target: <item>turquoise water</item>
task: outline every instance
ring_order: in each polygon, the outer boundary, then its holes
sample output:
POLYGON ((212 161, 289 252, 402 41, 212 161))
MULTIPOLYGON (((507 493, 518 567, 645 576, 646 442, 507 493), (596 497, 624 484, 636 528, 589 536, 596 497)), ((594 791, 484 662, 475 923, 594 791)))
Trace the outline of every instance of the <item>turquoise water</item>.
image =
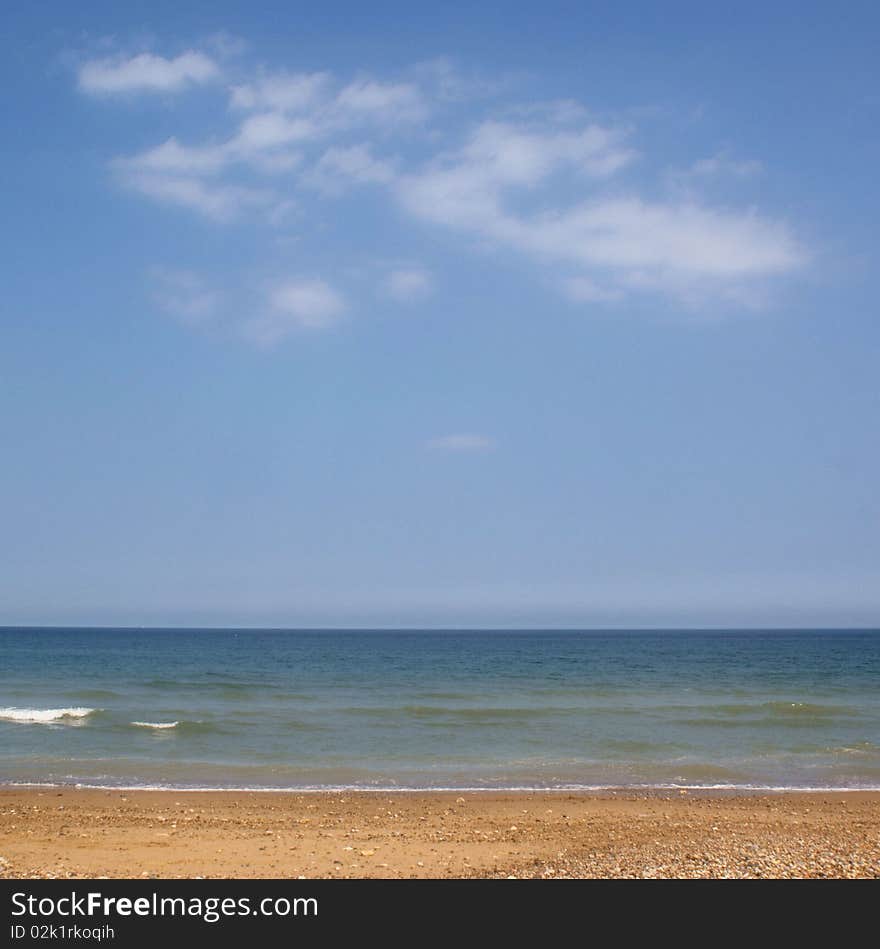
POLYGON ((343 631, 6 629, 0 629, 0 782, 134 786, 298 788, 307 787, 576 787, 643 786, 880 788, 880 631, 343 631))

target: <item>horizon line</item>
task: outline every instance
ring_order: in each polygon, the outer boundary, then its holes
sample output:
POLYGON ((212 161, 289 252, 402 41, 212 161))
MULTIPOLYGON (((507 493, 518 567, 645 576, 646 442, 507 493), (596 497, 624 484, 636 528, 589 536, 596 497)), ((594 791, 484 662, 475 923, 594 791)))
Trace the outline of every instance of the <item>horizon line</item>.
POLYGON ((71 624, 0 624, 0 632, 13 630, 132 631, 155 632, 194 631, 212 632, 219 631, 259 632, 624 632, 880 632, 880 625, 841 626, 763 625, 730 626, 726 625, 620 626, 484 626, 480 625, 424 626, 272 626, 226 625, 217 626, 193 625, 71 624))

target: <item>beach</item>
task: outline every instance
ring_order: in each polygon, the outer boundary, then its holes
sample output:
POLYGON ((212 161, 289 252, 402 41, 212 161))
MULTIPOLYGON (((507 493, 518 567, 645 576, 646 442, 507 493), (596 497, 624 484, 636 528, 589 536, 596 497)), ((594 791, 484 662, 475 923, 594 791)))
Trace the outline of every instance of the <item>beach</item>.
POLYGON ((876 631, 396 631, 0 629, 5 664, 0 673, 0 874, 19 877, 407 878, 412 877, 729 877, 880 876, 880 634, 876 631))
POLYGON ((737 795, 674 791, 639 794, 631 790, 599 796, 559 792, 322 792, 308 793, 97 790, 37 787, 0 789, 0 877, 13 878, 633 878, 880 878, 880 792, 826 792, 737 795))

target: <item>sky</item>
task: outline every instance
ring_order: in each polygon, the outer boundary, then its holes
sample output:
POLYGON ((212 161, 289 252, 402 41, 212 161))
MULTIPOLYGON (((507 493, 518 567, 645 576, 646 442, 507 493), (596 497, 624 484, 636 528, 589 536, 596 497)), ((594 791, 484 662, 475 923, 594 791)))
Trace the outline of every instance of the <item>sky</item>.
POLYGON ((1 41, 3 210, 0 372, 0 624, 340 626, 880 626, 880 322, 878 316, 880 101, 876 4, 513 3, 154 3, 145 6, 104 2, 12 4, 1 41))

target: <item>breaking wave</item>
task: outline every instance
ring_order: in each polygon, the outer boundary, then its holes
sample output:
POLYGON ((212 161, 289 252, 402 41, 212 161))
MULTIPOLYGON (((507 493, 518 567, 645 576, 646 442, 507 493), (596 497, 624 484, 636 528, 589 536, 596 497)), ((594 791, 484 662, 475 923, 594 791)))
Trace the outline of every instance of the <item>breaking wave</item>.
POLYGON ((98 711, 97 709, 81 707, 45 709, 7 707, 9 708, 0 708, 0 720, 9 721, 26 724, 43 724, 76 723, 98 711))

